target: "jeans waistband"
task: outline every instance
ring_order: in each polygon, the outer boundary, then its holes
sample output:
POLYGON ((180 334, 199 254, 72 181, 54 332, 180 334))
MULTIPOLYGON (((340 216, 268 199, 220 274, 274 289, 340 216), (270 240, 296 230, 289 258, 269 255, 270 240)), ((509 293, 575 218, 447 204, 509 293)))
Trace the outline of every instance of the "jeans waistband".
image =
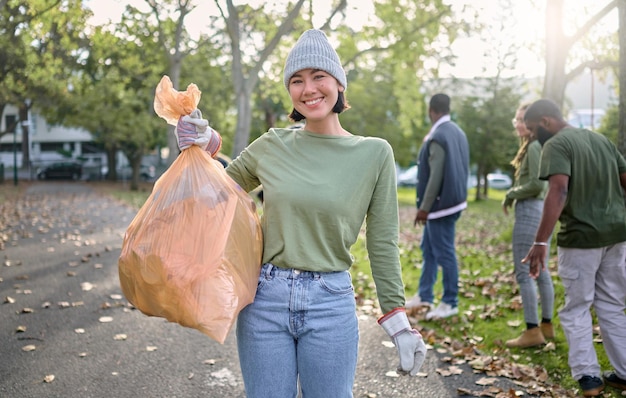
POLYGON ((261 270, 261 274, 267 278, 274 277, 280 277, 290 279, 319 279, 323 275, 329 273, 325 272, 320 272, 299 270, 291 268, 288 269, 275 266, 271 263, 267 263, 263 265, 261 270))

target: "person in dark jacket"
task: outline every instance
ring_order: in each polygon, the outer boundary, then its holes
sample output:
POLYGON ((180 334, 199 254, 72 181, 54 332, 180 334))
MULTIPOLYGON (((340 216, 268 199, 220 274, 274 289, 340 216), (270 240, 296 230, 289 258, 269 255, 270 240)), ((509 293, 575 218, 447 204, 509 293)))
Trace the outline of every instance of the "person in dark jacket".
POLYGON ((428 110, 432 128, 426 136, 418 156, 417 201, 417 213, 414 224, 424 226, 421 245, 423 257, 422 270, 419 283, 418 294, 407 302, 406 308, 413 308, 421 306, 432 308, 434 300, 433 288, 437 278, 438 266, 441 265, 443 274, 443 295, 440 303, 426 314, 426 320, 445 318, 458 314, 458 269, 455 246, 455 225, 462 212, 467 206, 467 185, 469 170, 469 146, 465 133, 450 117, 450 96, 440 93, 433 96, 430 101, 428 110))

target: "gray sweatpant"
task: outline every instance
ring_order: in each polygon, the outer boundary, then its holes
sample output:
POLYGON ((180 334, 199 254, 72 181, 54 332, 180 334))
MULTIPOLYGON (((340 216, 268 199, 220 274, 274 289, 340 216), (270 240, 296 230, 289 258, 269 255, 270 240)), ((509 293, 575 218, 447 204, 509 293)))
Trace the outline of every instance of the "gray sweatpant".
POLYGON ((594 307, 600 328, 604 349, 619 378, 626 378, 626 241, 615 245, 593 249, 579 249, 558 247, 558 272, 565 289, 565 304, 559 312, 559 319, 569 345, 569 364, 572 376, 576 380, 585 375, 599 376, 601 369, 598 362, 593 339, 593 327, 590 306, 594 307))

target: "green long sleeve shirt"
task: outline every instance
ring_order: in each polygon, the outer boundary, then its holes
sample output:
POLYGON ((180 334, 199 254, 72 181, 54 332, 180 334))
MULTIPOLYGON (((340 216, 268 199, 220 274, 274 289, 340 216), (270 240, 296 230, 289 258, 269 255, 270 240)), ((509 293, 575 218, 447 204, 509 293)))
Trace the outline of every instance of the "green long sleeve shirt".
POLYGON ((522 160, 519 172, 514 184, 507 192, 504 201, 505 206, 511 206, 515 200, 520 200, 532 198, 543 199, 547 189, 547 182, 539 179, 539 171, 541 152, 541 146, 539 142, 535 140, 529 146, 526 155, 522 160))
POLYGON ((429 156, 428 160, 430 168, 430 174, 420 209, 430 213, 433 204, 440 194, 443 180, 446 153, 442 146, 434 141, 430 143, 429 150, 429 156))
POLYGON ((364 222, 366 223, 366 246, 381 309, 385 312, 404 305, 404 289, 401 274, 398 245, 399 227, 397 193, 393 152, 389 144, 380 138, 356 136, 332 136, 316 134, 300 129, 271 129, 246 148, 225 170, 245 190, 249 192, 263 184, 264 209, 261 221, 264 237, 263 262, 284 268, 323 272, 348 270, 354 261, 349 249, 356 242, 364 222))

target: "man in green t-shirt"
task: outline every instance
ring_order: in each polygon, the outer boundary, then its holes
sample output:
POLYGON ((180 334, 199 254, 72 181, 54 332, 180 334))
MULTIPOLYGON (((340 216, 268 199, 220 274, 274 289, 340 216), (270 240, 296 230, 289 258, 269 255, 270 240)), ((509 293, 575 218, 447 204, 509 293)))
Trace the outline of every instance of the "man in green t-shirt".
POLYGON ((558 106, 550 100, 543 99, 535 102, 527 110, 524 117, 525 124, 543 146, 538 177, 549 181, 548 193, 545 198, 542 218, 532 247, 523 262, 530 262, 530 275, 537 278, 540 269, 545 267, 544 260, 549 249, 547 242, 558 219, 561 226, 557 235, 558 257, 558 273, 565 290, 565 304, 559 312, 560 321, 569 345, 569 364, 573 378, 578 381, 584 396, 599 396, 605 384, 626 391, 626 271, 626 209, 624 199, 626 184, 626 160, 606 137, 585 129, 574 128, 565 121, 558 106), (602 334, 605 352, 615 370, 602 373, 603 381, 593 342, 591 305, 595 310, 602 334))

